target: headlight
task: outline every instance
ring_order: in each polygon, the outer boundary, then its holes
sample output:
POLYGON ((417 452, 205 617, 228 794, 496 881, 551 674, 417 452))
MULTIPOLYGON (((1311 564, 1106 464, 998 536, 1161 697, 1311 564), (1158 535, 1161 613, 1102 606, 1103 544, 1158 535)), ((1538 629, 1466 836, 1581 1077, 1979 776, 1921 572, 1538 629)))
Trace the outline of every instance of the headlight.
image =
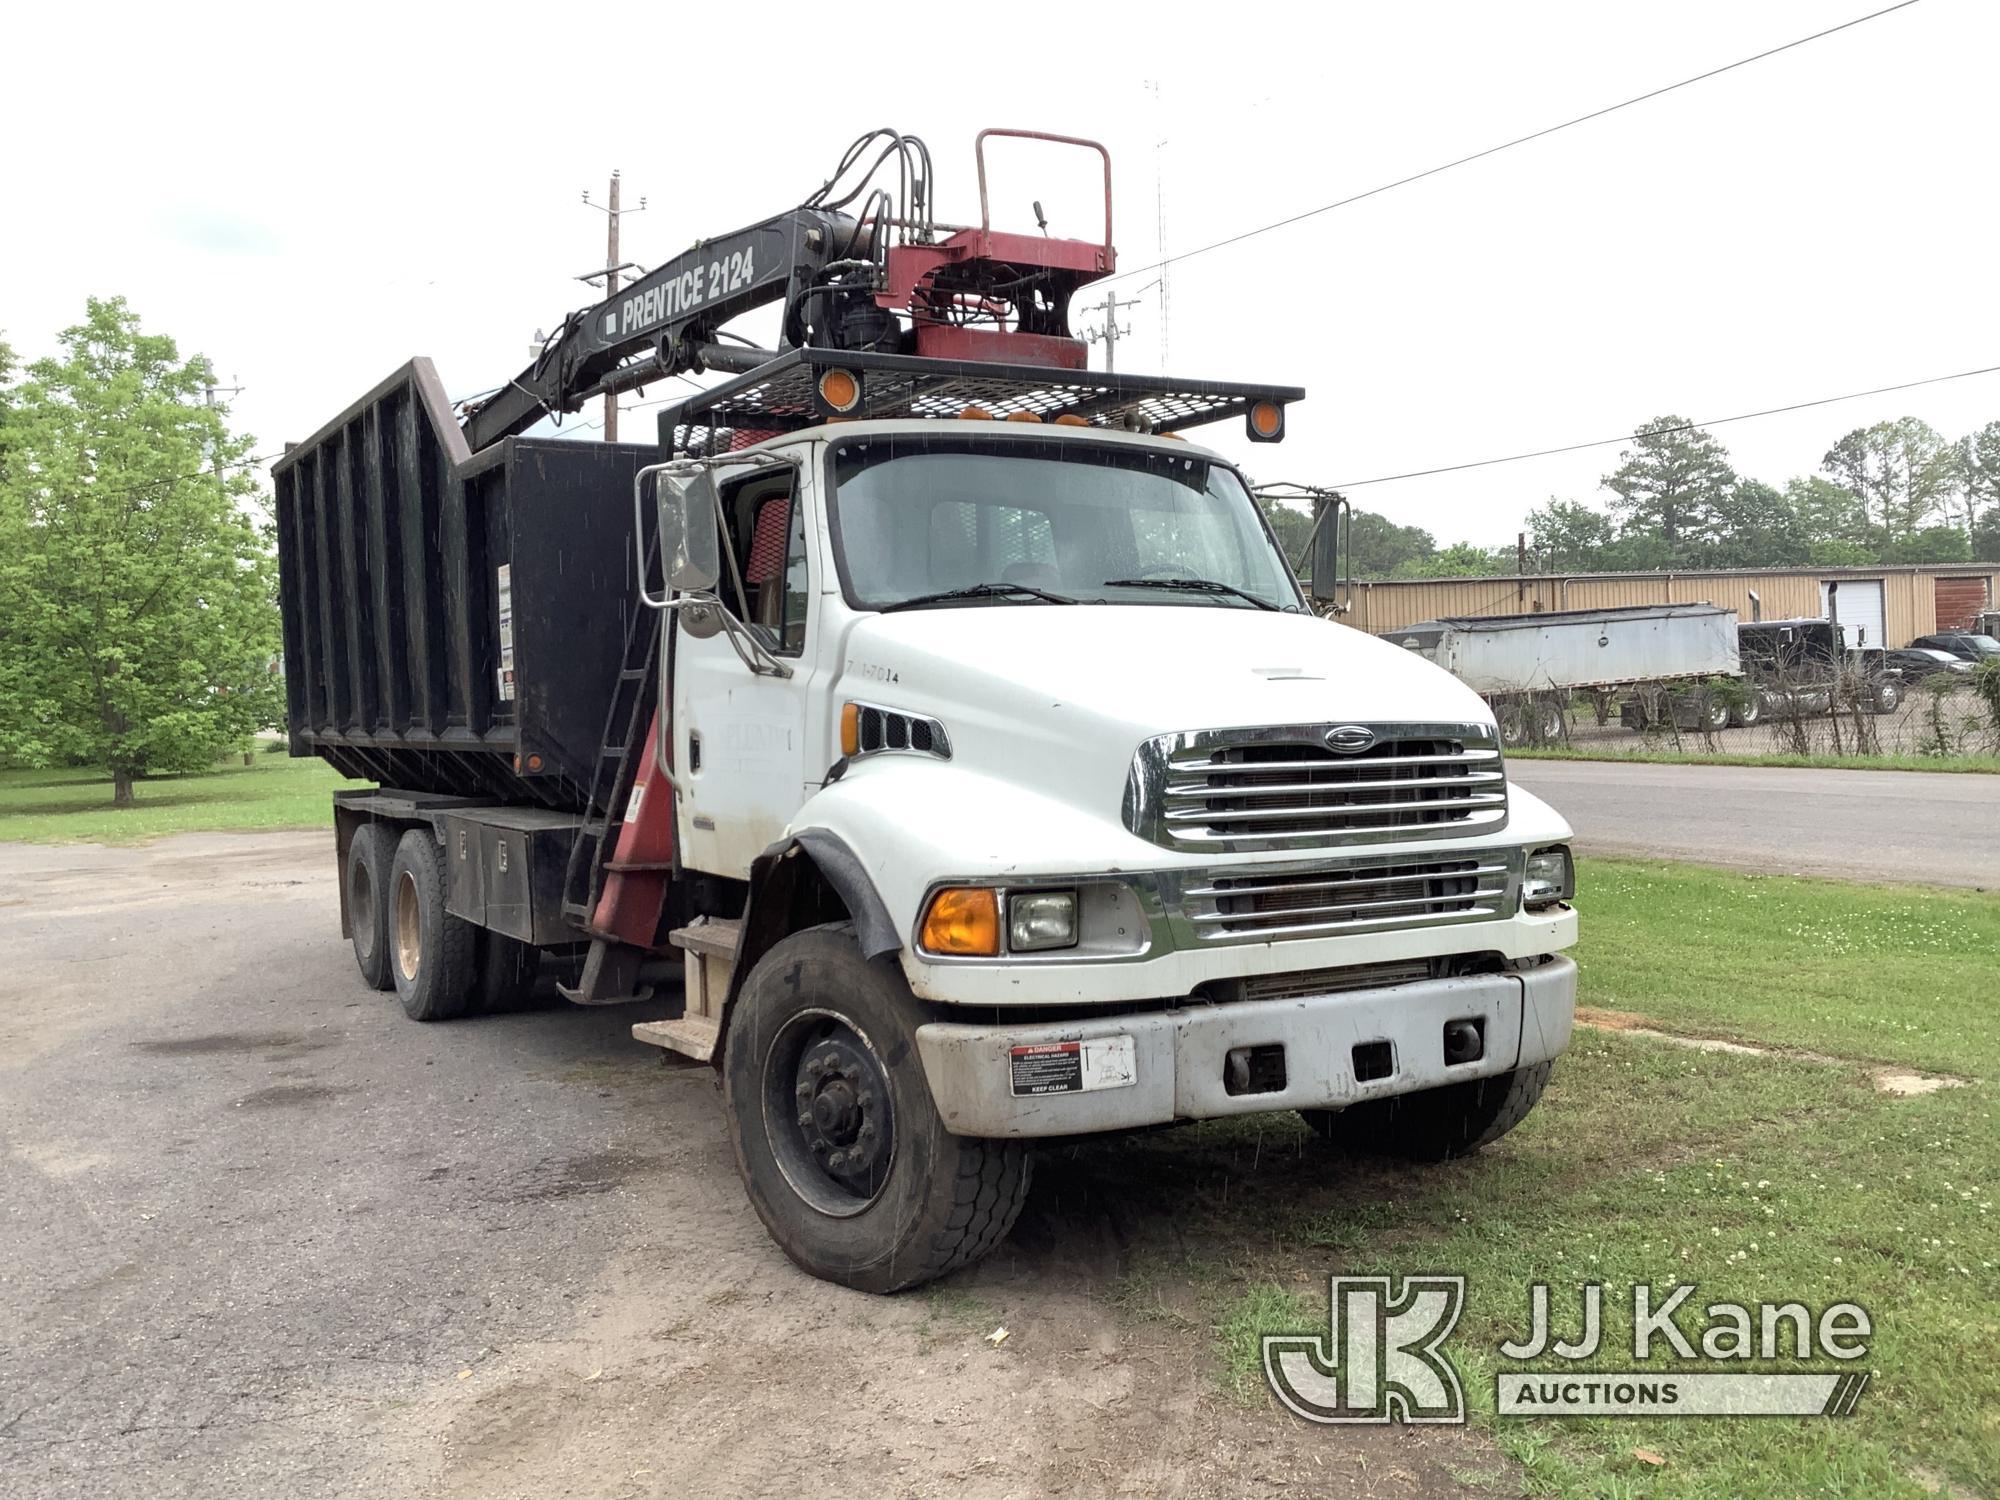
POLYGON ((1569 847, 1559 845, 1531 852, 1527 858, 1522 895, 1523 908, 1530 911, 1544 910, 1573 898, 1575 889, 1573 861, 1569 847))
POLYGON ((1009 899, 1009 947, 1011 952, 1029 952, 1074 947, 1078 938, 1076 891, 1066 890, 1014 894, 1009 899))

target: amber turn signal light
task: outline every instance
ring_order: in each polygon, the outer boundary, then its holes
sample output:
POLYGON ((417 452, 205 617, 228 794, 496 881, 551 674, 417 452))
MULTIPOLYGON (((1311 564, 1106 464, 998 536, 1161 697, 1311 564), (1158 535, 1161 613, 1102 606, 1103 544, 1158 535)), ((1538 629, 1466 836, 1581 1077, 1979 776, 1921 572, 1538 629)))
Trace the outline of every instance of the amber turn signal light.
POLYGON ((818 392, 822 403, 833 413, 846 413, 852 411, 860 399, 860 387, 857 378, 847 370, 835 368, 825 371, 818 380, 818 392))
POLYGON ((994 890, 986 888, 945 888, 933 897, 923 920, 920 937, 921 946, 929 953, 947 956, 998 956, 1000 935, 998 904, 994 890))
POLYGON ((860 705, 849 701, 841 708, 839 738, 841 755, 851 757, 857 755, 860 749, 860 705))

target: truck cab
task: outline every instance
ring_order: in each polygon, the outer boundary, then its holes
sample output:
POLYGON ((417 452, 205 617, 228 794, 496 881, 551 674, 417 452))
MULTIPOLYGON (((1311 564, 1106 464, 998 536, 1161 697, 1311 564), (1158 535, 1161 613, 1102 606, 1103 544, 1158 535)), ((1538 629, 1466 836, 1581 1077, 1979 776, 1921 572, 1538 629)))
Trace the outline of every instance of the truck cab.
MULTIPOLYGON (((815 1273, 868 1286, 939 1271, 965 1240, 928 1261, 899 1240, 883 1269, 811 1242, 830 1219, 875 1215, 900 1151, 996 1186, 995 1213, 1018 1192, 1029 1142, 1263 1111, 1297 1110, 1330 1139, 1425 1158, 1475 1149, 1523 1117, 1571 1034, 1575 987, 1568 826, 1508 778, 1491 709, 1447 672, 1313 612, 1238 470, 1221 455, 1176 437, 974 416, 816 425, 702 462, 659 465, 657 498, 673 640, 663 687, 678 859, 724 894, 690 929, 686 1012, 635 1034, 720 1062, 739 1163, 772 1234, 815 1273)), ((938 1236, 912 1208, 908 1231, 938 1236)))

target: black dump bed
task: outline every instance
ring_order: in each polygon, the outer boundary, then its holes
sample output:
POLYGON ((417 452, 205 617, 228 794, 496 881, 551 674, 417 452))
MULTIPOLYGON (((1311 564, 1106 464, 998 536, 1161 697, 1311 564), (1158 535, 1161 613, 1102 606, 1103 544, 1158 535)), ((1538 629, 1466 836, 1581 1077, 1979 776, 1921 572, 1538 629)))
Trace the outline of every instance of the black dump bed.
POLYGON ((511 438, 470 455, 429 361, 415 359, 274 466, 289 737, 293 755, 320 755, 346 774, 411 791, 490 798, 584 811, 637 600, 632 529, 633 475, 656 454, 651 446, 511 438))

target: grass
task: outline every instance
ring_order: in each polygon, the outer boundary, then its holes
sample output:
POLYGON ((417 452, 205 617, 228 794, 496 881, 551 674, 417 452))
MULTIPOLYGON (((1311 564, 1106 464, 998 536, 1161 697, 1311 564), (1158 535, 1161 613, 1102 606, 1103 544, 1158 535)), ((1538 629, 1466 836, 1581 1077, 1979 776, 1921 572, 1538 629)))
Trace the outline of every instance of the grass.
POLYGON ((2000 774, 2000 756, 1966 754, 1939 756, 1905 753, 1873 755, 1707 753, 1697 750, 1642 749, 1622 750, 1607 745, 1602 748, 1566 747, 1519 748, 1507 750, 1508 759, 1635 762, 1643 764, 1706 765, 2000 774))
POLYGON ((1637 1013, 1663 1031, 1753 1039, 1791 1051, 1761 1056, 1704 1053, 1626 1033, 1580 1029, 1539 1108, 1517 1131, 1474 1160, 1423 1167, 1353 1160, 1327 1150, 1288 1116, 1254 1117, 1054 1157, 1058 1193, 1106 1200, 1132 1242, 1132 1267, 1116 1294, 1127 1311, 1192 1305, 1212 1330, 1221 1380, 1247 1402, 1268 1403, 1257 1342, 1262 1332, 1326 1330, 1326 1276, 1452 1270, 1470 1278, 1466 1312, 1450 1345, 1474 1408, 1535 1494, 1685 1496, 1918 1495, 1937 1482, 2000 1495, 2000 1187, 1993 1089, 2000 1080, 2000 1034, 1992 992, 2000 903, 1987 896, 1716 874, 1684 867, 1594 861, 1584 866, 1582 972, 1587 1003, 1637 1013), (1873 1317, 1869 1390, 1849 1419, 1497 1419, 1492 1411, 1499 1342, 1525 1332, 1528 1284, 1551 1282, 1559 1334, 1575 1329, 1578 1282, 1606 1282, 1604 1368, 1630 1368, 1630 1285, 1697 1282, 1692 1329, 1709 1301, 1859 1301, 1873 1317), (1865 1063, 1946 1070, 1971 1082, 1912 1099, 1877 1092, 1865 1063))
POLYGON ((257 753, 251 766, 223 765, 209 772, 141 781, 135 788, 136 806, 114 809, 109 775, 89 770, 0 771, 0 841, 134 843, 181 832, 273 830, 330 826, 330 793, 350 783, 318 759, 293 759, 278 753, 257 753))

